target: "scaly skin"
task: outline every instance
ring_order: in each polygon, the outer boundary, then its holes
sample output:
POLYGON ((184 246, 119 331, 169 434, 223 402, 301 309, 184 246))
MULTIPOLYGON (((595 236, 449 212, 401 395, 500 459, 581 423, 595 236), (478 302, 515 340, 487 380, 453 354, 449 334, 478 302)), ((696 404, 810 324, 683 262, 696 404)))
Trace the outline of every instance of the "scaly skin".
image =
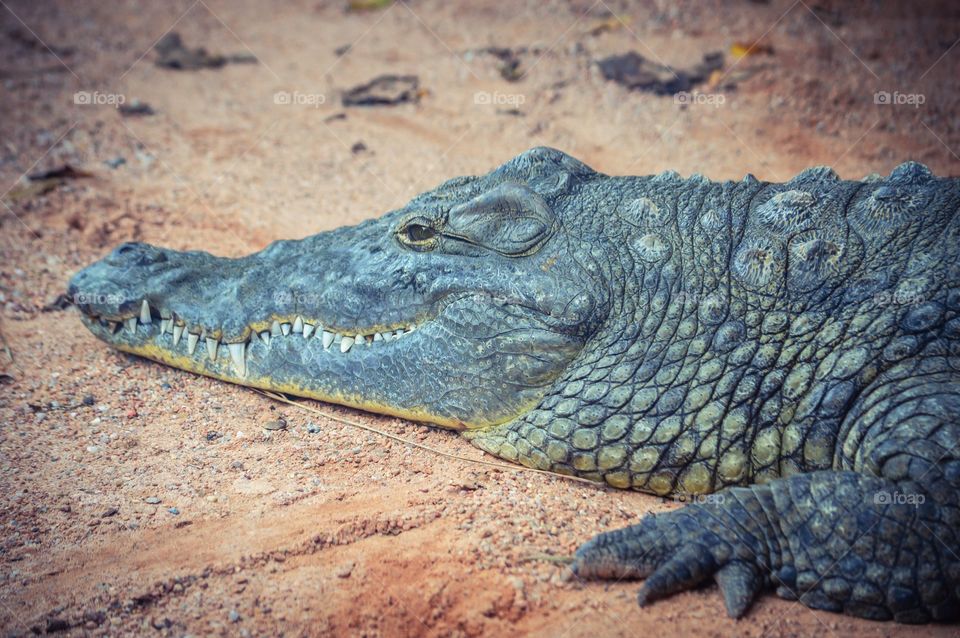
POLYGON ((602 175, 558 151, 540 148, 523 154, 484 177, 454 179, 378 220, 293 242, 280 242, 238 261, 129 243, 76 276, 69 287, 93 333, 115 346, 177 367, 247 385, 269 388, 461 429, 475 445, 506 460, 662 495, 682 495, 698 502, 601 536, 579 548, 573 568, 582 578, 645 577, 641 605, 715 577, 732 616, 741 616, 765 586, 810 606, 865 617, 915 623, 960 617, 960 249, 960 180, 935 178, 922 164, 905 163, 887 177, 843 182, 828 169, 809 169, 784 185, 754 180, 715 183, 698 176, 613 177, 602 175), (203 337, 194 352, 187 351, 190 332, 203 337), (382 334, 413 327, 398 340, 382 334), (129 321, 116 333, 110 321, 129 321))

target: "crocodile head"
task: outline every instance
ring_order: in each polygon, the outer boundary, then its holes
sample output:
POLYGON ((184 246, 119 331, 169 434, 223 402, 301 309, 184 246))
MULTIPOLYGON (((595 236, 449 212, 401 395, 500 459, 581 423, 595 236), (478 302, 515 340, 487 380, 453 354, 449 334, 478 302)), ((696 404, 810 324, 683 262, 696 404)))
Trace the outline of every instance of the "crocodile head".
POLYGON ((259 253, 236 259, 216 257, 206 252, 185 252, 128 242, 73 277, 68 291, 90 331, 114 347, 185 370, 252 387, 275 390, 459 429, 487 427, 514 419, 535 406, 588 341, 599 324, 605 288, 596 271, 577 256, 582 230, 571 218, 579 212, 565 200, 597 173, 560 151, 542 148, 524 153, 485 176, 453 179, 378 219, 296 240, 274 242, 259 253))

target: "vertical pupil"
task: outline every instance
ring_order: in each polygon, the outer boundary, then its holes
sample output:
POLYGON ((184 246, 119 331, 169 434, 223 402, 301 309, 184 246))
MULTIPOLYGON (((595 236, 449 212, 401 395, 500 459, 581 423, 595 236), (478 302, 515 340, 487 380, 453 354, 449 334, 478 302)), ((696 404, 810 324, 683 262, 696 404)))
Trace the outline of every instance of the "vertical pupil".
POLYGON ((433 229, 419 224, 414 224, 408 227, 408 237, 413 241, 425 241, 431 239, 434 235, 433 229))

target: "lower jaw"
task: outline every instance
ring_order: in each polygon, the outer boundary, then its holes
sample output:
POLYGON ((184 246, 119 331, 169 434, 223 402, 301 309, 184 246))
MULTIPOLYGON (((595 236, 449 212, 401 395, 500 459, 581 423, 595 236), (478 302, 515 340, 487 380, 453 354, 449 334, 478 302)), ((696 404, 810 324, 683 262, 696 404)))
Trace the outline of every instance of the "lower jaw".
MULTIPOLYGON (((199 345, 192 355, 185 352, 177 352, 156 341, 158 329, 148 325, 138 325, 138 342, 134 342, 124 335, 119 339, 111 339, 107 334, 107 330, 97 320, 84 316, 84 321, 96 336, 116 349, 152 360, 169 366, 242 386, 283 393, 313 399, 414 421, 430 423, 449 429, 461 431, 471 427, 463 422, 438 416, 418 407, 400 407, 386 404, 360 394, 321 388, 306 377, 302 380, 283 379, 269 373, 269 346, 255 340, 249 343, 244 376, 238 375, 234 369, 226 346, 219 347, 217 357, 211 358, 203 346, 199 345), (140 341, 140 332, 145 339, 140 341)), ((331 352, 317 352, 317 356, 342 356, 331 352)), ((314 344, 308 347, 318 348, 320 344, 314 344)))

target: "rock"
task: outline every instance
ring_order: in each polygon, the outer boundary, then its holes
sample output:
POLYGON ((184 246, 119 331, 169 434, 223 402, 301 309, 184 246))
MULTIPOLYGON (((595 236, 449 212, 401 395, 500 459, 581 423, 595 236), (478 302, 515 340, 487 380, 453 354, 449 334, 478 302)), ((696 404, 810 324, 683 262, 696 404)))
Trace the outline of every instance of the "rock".
POLYGON ((241 616, 237 610, 231 609, 228 614, 228 618, 231 623, 236 623, 241 620, 241 616))
POLYGON ((176 516, 180 514, 179 508, 175 507, 169 507, 167 511, 172 515, 176 516))
POLYGON ((233 483, 235 491, 240 494, 250 496, 254 496, 270 494, 276 490, 274 486, 265 480, 261 479, 247 480, 249 479, 240 479, 233 483))
POLYGON ((321 430, 319 426, 313 422, 309 422, 306 426, 307 432, 313 434, 319 433, 321 430))
POLYGON ((146 503, 151 504, 157 504, 161 503, 161 499, 160 499, 156 497, 147 497, 145 500, 146 503))
POLYGON ((338 578, 349 578, 351 575, 355 565, 353 562, 349 562, 342 565, 336 569, 335 574, 338 578))
POLYGON ((92 394, 88 394, 83 397, 82 404, 86 406, 93 406, 95 403, 95 398, 92 394))
POLYGON ((119 509, 111 507, 104 511, 101 515, 102 518, 106 518, 114 516, 119 513, 119 509))
POLYGON ((274 431, 283 430, 287 428, 287 423, 282 417, 278 419, 268 422, 263 425, 263 429, 270 431, 274 431))
POLYGON ((167 629, 171 627, 173 623, 169 618, 163 617, 165 618, 154 618, 151 622, 152 627, 158 630, 167 629))

